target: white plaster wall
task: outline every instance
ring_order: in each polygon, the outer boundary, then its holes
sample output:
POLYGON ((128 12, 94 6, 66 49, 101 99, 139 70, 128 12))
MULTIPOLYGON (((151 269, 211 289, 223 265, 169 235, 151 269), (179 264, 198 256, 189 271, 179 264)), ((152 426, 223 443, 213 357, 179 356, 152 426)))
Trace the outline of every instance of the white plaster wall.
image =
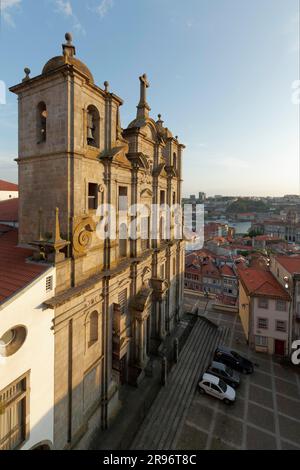
POLYGON ((276 300, 269 299, 268 304, 269 302, 268 309, 258 308, 258 298, 254 298, 254 325, 253 323, 254 335, 266 336, 270 338, 288 341, 289 321, 289 304, 287 301, 287 310, 284 312, 276 310, 276 300), (286 333, 282 332, 276 331, 276 320, 286 321, 287 325, 287 329, 286 333), (258 318, 268 318, 268 329, 261 329, 257 328, 257 324, 258 318))
POLYGON ((25 373, 30 370, 30 436, 23 446, 22 450, 30 449, 42 441, 53 441, 53 416, 54 394, 54 337, 52 327, 53 309, 43 309, 42 302, 54 295, 54 290, 46 294, 46 277, 53 275, 53 289, 55 285, 55 268, 50 268, 22 292, 14 296, 11 302, 7 302, 0 306, 0 337, 9 329, 18 325, 24 325, 27 329, 27 337, 21 348, 13 355, 0 361, 0 391, 25 373))
POLYGON ((0 191, 0 201, 16 198, 18 198, 18 191, 0 191))

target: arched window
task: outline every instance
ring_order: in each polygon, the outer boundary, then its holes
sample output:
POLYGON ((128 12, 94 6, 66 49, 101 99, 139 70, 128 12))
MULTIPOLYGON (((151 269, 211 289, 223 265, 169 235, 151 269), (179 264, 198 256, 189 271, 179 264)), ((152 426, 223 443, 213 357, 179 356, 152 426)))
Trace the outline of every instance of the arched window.
POLYGON ((176 153, 173 153, 173 165, 174 169, 177 169, 177 158, 176 153))
POLYGON ((48 118, 46 105, 44 102, 40 102, 37 107, 37 143, 39 144, 45 142, 47 137, 47 116, 48 118))
POLYGON ((99 113, 96 107, 92 105, 90 105, 87 109, 87 145, 95 147, 99 147, 100 138, 99 133, 99 132, 100 126, 99 128, 100 118, 99 113))
POLYGON ((120 226, 119 231, 119 253, 120 257, 126 257, 127 255, 127 237, 128 239, 127 225, 124 223, 123 222, 120 226))
POLYGON ((98 313, 97 311, 93 311, 90 315, 89 320, 89 336, 88 347, 89 347, 98 341, 98 313))

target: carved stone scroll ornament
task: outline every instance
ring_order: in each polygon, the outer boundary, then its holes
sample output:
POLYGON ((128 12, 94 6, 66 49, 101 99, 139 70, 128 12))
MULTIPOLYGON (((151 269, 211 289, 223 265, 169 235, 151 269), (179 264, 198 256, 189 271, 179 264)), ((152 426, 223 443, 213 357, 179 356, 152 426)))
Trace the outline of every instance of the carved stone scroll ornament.
POLYGON ((82 216, 79 220, 77 219, 74 224, 73 239, 73 254, 76 256, 82 256, 86 254, 89 247, 90 247, 92 240, 92 234, 96 229, 96 223, 91 217, 87 216, 82 216))

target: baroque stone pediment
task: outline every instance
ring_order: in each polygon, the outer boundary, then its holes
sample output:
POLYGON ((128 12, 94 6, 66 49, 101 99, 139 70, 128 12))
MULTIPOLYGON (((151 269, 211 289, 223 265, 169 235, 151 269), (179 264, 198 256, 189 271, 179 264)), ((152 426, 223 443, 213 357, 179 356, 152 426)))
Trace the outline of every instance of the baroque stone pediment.
POLYGON ((153 290, 150 288, 146 288, 142 289, 132 298, 130 302, 130 309, 136 313, 146 312, 148 306, 151 302, 151 298, 153 290))
POLYGON ((133 167, 140 168, 147 170, 149 170, 149 165, 148 158, 144 153, 140 152, 130 152, 126 155, 133 167))
POLYGON ((126 161, 125 154, 126 150, 127 152, 128 146, 126 145, 121 145, 123 146, 112 147, 114 148, 107 150, 102 151, 99 158, 101 160, 107 159, 113 161, 120 159, 126 161))
POLYGON ((165 176, 166 178, 167 174, 166 169, 165 170, 165 165, 164 163, 160 163, 155 169, 154 167, 153 174, 155 176, 165 176))

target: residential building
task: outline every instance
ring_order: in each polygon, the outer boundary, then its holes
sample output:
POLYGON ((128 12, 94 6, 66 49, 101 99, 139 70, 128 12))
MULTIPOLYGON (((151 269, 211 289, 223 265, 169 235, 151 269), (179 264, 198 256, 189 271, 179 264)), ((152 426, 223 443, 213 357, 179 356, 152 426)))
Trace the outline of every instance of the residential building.
POLYGON ((271 263, 270 267, 271 271, 281 285, 289 291, 292 301, 292 339, 300 339, 300 256, 284 256, 271 256, 271 263))
POLYGON ((238 282, 235 270, 235 264, 233 260, 227 264, 226 258, 223 260, 214 257, 213 254, 208 254, 207 251, 200 251, 199 253, 195 252, 186 255, 185 272, 185 288, 194 291, 216 295, 220 300, 229 301, 233 304, 236 303, 238 295, 238 282))
POLYGON ((0 201, 16 198, 18 197, 18 185, 13 183, 2 180, 0 180, 0 201))
POLYGON ((238 270, 239 278, 239 313, 245 336, 250 347, 257 351, 284 356, 288 355, 290 351, 292 338, 291 331, 292 324, 291 319, 291 307, 290 296, 288 292, 276 279, 270 271, 263 270, 252 268, 241 268, 238 270))
POLYGON ((0 234, 0 450, 23 449, 21 450, 53 448, 54 396, 54 350, 53 309, 45 307, 44 303, 54 295, 56 279, 54 266, 34 262, 32 249, 18 247, 18 235, 17 230, 7 226, 0 234))

